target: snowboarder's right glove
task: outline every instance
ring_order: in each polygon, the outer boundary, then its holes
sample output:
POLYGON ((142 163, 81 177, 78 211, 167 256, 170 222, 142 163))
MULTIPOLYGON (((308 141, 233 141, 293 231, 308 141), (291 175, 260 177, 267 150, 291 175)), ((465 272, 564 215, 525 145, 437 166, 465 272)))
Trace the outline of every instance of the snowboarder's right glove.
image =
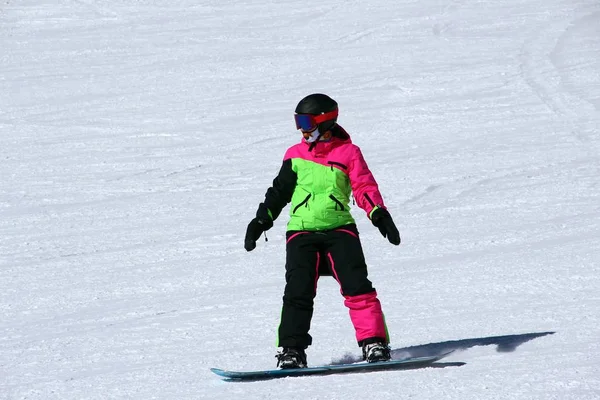
POLYGON ((371 215, 371 221, 379 230, 385 239, 386 237, 390 243, 398 246, 401 242, 400 234, 389 212, 384 208, 377 208, 371 215))
POLYGON ((271 219, 256 217, 249 224, 246 231, 245 239, 244 244, 244 248, 248 251, 252 251, 256 246, 256 242, 262 234, 273 226, 273 223, 271 219))

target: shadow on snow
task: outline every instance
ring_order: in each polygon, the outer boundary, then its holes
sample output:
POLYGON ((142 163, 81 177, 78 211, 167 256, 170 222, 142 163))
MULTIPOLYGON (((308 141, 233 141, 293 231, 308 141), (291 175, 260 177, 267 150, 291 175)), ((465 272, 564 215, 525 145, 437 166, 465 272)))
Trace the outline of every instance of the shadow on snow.
MULTIPOLYGON (((545 332, 520 334, 456 340, 406 347, 391 350, 392 359, 397 360, 403 359, 409 357, 423 357, 436 356, 453 351, 464 350, 477 346, 486 346, 495 345, 498 352, 512 352, 516 350, 518 346, 531 340, 548 335, 554 334, 556 332, 545 332)), ((362 357, 352 354, 347 354, 339 359, 332 361, 331 365, 335 365, 362 361, 362 357)))

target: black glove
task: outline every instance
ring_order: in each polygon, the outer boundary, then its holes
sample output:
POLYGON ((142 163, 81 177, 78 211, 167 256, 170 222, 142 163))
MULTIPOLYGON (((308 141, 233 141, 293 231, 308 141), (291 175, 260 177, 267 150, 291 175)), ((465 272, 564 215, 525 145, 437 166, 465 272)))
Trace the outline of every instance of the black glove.
POLYGON ((390 214, 386 209, 382 208, 378 208, 371 214, 371 220, 373 224, 377 227, 383 236, 387 238, 389 242, 395 245, 399 245, 401 241, 400 235, 398 230, 394 223, 392 218, 390 214))
POLYGON ((249 223, 246 232, 244 244, 244 248, 248 251, 252 251, 256 246, 256 242, 260 237, 264 231, 266 231, 273 226, 273 222, 269 219, 264 219, 256 217, 249 223))

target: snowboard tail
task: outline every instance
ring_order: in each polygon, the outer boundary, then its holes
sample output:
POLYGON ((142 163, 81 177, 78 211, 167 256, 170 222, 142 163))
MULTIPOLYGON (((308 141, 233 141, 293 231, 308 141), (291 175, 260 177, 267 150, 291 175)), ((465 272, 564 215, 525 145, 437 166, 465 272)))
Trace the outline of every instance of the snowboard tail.
POLYGON ((388 370, 402 370, 418 368, 423 368, 449 355, 451 352, 434 356, 405 358, 407 359, 368 363, 364 362, 351 364, 332 365, 295 369, 281 369, 250 371, 229 371, 216 368, 211 368, 212 372, 228 380, 239 381, 253 381, 275 379, 287 377, 295 377, 321 375, 327 375, 341 373, 364 372, 388 370))

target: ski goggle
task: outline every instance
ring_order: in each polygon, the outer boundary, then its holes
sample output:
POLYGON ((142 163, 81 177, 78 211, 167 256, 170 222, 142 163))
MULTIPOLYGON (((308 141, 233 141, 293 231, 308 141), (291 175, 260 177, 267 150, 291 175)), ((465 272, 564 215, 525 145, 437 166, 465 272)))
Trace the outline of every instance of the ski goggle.
POLYGON ((305 132, 312 132, 317 128, 320 123, 337 118, 338 114, 338 109, 330 112, 322 114, 317 115, 309 114, 295 114, 294 116, 296 124, 297 129, 301 130, 305 132))

